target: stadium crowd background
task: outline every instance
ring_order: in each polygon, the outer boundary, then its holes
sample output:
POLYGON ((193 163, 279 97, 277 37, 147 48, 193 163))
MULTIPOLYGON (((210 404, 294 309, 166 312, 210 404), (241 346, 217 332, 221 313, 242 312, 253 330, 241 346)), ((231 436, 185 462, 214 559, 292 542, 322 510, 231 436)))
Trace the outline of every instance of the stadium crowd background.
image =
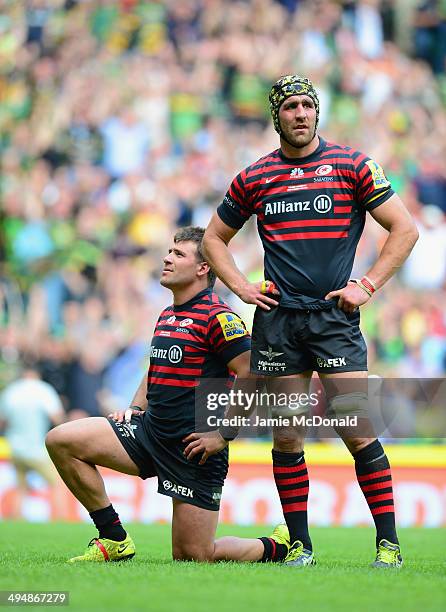
MULTIPOLYGON (((362 311, 362 328, 368 341, 371 373, 397 377, 438 377, 446 373, 446 2, 407 0, 310 1, 286 0, 79 1, 31 0, 26 3, 2 0, 0 22, 1 237, 0 250, 0 389, 15 377, 23 361, 38 362, 45 378, 62 395, 69 418, 102 413, 127 405, 147 363, 148 343, 159 311, 171 300, 158 281, 163 256, 176 227, 189 224, 206 225, 232 178, 240 169, 278 145, 266 106, 269 87, 281 75, 296 71, 313 79, 321 95, 321 133, 326 138, 354 146, 379 161, 418 223, 420 238, 407 265, 362 311)), ((237 262, 253 281, 262 279, 261 250, 252 221, 233 243, 237 262)), ((370 219, 356 257, 356 274, 364 273, 377 255, 386 234, 370 219)), ((218 291, 249 320, 253 312, 218 284, 218 291)))

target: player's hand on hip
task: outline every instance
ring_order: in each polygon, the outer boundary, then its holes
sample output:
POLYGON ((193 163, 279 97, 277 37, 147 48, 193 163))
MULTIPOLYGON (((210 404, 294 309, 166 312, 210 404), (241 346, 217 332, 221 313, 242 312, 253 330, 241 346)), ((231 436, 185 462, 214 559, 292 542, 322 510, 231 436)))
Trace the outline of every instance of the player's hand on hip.
POLYGON ((108 417, 116 422, 122 422, 125 420, 126 422, 130 422, 131 418, 134 415, 141 414, 144 412, 143 411, 132 409, 130 408, 125 411, 113 411, 115 412, 109 414, 108 417))
POLYGON ((195 456, 201 453, 203 454, 199 462, 199 465, 203 465, 210 456, 219 452, 225 448, 229 443, 222 437, 218 431, 211 431, 213 432, 192 433, 185 437, 182 441, 188 444, 184 450, 184 454, 189 461, 195 456))
POLYGON ((267 311, 271 310, 271 307, 278 306, 278 301, 272 297, 281 295, 278 290, 272 285, 273 288, 265 291, 265 281, 261 281, 256 283, 249 283, 243 286, 241 290, 237 292, 240 299, 246 303, 253 304, 267 311))
POLYGON ((369 295, 354 282, 349 281, 347 285, 343 288, 329 293, 325 296, 325 300, 328 300, 338 298, 337 307, 348 313, 352 313, 360 306, 366 303, 370 299, 369 295))

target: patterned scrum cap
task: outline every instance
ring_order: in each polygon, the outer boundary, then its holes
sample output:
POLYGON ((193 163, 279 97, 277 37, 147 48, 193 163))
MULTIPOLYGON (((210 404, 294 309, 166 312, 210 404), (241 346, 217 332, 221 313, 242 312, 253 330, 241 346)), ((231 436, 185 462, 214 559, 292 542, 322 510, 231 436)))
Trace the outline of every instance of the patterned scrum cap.
POLYGON ((311 81, 307 78, 296 75, 288 75, 279 79, 272 87, 269 96, 270 110, 273 120, 275 130, 281 135, 281 131, 279 121, 279 109, 283 102, 288 98, 294 95, 307 95, 314 101, 316 112, 316 122, 315 129, 317 129, 319 118, 319 100, 318 95, 311 81))

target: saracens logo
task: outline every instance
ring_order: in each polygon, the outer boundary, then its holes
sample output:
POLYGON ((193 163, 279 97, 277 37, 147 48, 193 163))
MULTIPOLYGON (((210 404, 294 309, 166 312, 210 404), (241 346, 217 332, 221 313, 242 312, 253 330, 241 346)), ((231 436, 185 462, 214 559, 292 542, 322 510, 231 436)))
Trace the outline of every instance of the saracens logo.
POLYGON ((166 324, 171 325, 173 325, 176 319, 175 315, 174 315, 170 317, 166 320, 166 324))
POLYGON ((315 174, 319 176, 323 176, 331 173, 333 169, 333 168, 331 165, 327 164, 325 165, 320 166, 315 170, 315 174))
POLYGON ((193 323, 193 319, 189 318, 187 318, 183 320, 179 323, 180 328, 181 327, 187 327, 191 324, 193 323))
POLYGON ((331 198, 327 195, 318 195, 313 202, 313 207, 316 212, 323 214, 327 213, 331 210, 332 206, 332 202, 331 198))

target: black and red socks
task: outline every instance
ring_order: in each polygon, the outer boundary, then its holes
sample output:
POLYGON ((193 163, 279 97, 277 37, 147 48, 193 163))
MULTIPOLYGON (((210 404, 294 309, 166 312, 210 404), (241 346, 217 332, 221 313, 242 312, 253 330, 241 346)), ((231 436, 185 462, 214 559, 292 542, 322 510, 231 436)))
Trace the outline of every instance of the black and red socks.
POLYGON ((111 504, 109 506, 103 509, 97 510, 89 513, 95 525, 99 532, 99 538, 104 538, 116 541, 123 541, 127 535, 122 525, 118 515, 111 504))
POLYGON ((355 462, 355 468, 358 482, 367 502, 374 520, 377 532, 376 540, 377 546, 381 539, 385 539, 394 544, 399 544, 396 532, 394 505, 391 471, 389 461, 379 440, 376 440, 353 455, 355 462))
POLYGON ((292 453, 288 453, 272 450, 273 466, 273 472, 282 507, 285 520, 289 530, 291 545, 297 540, 302 542, 305 549, 312 551, 312 545, 308 529, 308 519, 307 510, 309 487, 308 473, 303 452, 292 453))

